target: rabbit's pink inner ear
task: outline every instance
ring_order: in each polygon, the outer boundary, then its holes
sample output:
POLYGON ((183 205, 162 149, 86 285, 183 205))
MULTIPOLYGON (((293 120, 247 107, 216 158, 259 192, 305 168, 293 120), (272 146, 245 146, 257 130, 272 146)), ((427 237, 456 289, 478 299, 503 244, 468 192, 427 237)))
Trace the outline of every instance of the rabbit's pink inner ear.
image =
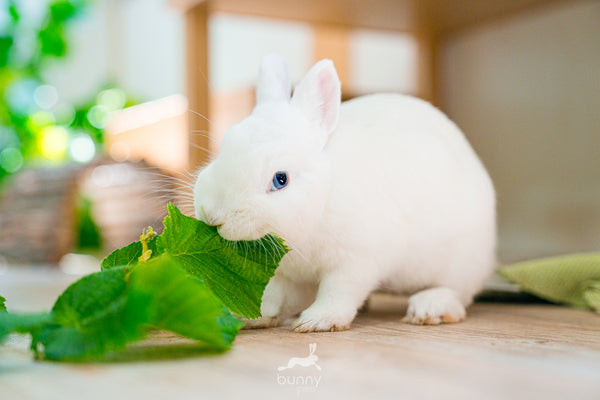
POLYGON ((292 104, 296 105, 305 115, 312 122, 321 128, 327 136, 318 138, 324 144, 327 140, 330 133, 335 129, 338 120, 341 101, 341 85, 334 66, 331 60, 324 59, 316 63, 296 87, 292 99, 292 104))
POLYGON ((320 70, 317 77, 317 86, 320 99, 320 107, 319 107, 321 122, 321 126, 329 133, 334 129, 337 123, 339 114, 339 109, 341 101, 341 92, 339 79, 332 63, 331 66, 328 66, 320 70))

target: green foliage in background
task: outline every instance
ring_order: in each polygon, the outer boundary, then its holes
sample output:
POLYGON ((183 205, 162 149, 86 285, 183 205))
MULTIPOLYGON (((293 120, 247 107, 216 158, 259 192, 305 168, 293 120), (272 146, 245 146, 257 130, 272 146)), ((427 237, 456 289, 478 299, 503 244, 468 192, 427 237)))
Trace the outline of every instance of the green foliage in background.
MULTIPOLYGON (((229 242, 218 235, 216 228, 184 215, 174 205, 169 205, 169 216, 165 217, 163 234, 156 236, 151 228, 142 234, 140 240, 114 252, 102 262, 102 271, 84 277, 65 290, 49 313, 27 314, 0 312, 0 340, 10 333, 29 333, 32 337, 32 350, 41 358, 60 361, 79 361, 127 358, 126 346, 130 343, 144 338, 153 329, 167 330, 196 341, 195 347, 186 349, 187 354, 221 352, 230 348, 242 324, 230 312, 249 318, 260 317, 260 303, 265 287, 287 250, 281 239, 270 235, 253 242, 229 242)), ((162 354, 170 355, 163 345, 162 354)), ((150 350, 143 357, 153 356, 150 350)), ((181 353, 181 348, 172 348, 176 352, 181 353)))
POLYGON ((94 220, 92 214, 92 203, 90 199, 81 197, 78 200, 76 208, 76 227, 75 231, 77 235, 76 240, 76 249, 85 251, 96 250, 100 250, 102 247, 102 239, 99 227, 94 220))
POLYGON ((45 83, 44 76, 49 67, 68 55, 69 48, 68 37, 70 24, 78 18, 83 18, 90 5, 90 0, 51 0, 35 2, 21 2, 14 0, 0 1, 0 184, 6 176, 16 172, 28 161, 58 163, 70 160, 85 162, 92 158, 102 141, 102 133, 114 111, 135 104, 123 91, 108 84, 97 93, 90 93, 88 101, 75 105, 64 101, 56 88, 45 83))

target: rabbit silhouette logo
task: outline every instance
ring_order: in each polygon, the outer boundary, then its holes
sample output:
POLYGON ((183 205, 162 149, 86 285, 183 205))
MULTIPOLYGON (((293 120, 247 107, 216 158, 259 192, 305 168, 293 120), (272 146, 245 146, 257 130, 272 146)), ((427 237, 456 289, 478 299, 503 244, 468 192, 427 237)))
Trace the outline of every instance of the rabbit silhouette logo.
POLYGON ((302 358, 298 357, 294 357, 290 358, 286 366, 282 366, 278 367, 278 371, 282 371, 287 369, 291 369, 297 366, 307 367, 312 366, 316 367, 319 371, 321 368, 317 363, 318 357, 315 353, 317 347, 317 343, 309 344, 309 356, 302 358))

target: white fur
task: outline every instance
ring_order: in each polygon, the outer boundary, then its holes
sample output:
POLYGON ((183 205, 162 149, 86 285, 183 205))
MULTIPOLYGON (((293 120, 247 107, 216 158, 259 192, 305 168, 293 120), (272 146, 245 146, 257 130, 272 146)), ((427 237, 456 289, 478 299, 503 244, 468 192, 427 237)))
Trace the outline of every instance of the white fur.
MULTIPOLYGON (((263 297, 262 312, 268 325, 303 311, 293 327, 302 332, 347 329, 361 304, 373 290, 383 287, 403 294, 436 288, 411 297, 406 321, 417 324, 459 321, 464 318, 464 310, 495 265, 495 197, 492 183, 484 167, 459 129, 445 115, 425 101, 397 94, 375 94, 354 99, 340 105, 340 84, 332 61, 324 60, 315 65, 297 86, 290 100, 285 82, 269 83, 268 96, 258 96, 259 102, 250 116, 227 132, 217 158, 199 174, 195 188, 195 205, 198 218, 218 226, 220 234, 231 240, 254 240, 270 232, 281 236, 293 250, 283 258, 263 297), (288 171, 289 185, 280 191, 270 191, 272 177, 276 171, 288 171), (272 92, 279 86, 279 94, 272 92)), ((263 62, 261 75, 281 76, 281 59, 272 56, 263 62)))

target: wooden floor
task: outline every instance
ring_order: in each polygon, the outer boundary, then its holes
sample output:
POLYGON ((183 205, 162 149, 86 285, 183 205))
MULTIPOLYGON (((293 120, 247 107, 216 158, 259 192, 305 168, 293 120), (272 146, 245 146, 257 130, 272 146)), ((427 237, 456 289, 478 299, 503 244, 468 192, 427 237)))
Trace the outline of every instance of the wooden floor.
MULTIPOLYGON (((460 324, 429 327, 403 324, 399 321, 406 307, 406 299, 377 294, 368 311, 359 315, 349 332, 306 334, 293 333, 284 328, 242 331, 236 340, 234 349, 227 354, 157 361, 75 365, 33 361, 27 349, 27 337, 11 336, 7 344, 0 348, 0 400, 38 399, 169 399, 246 398, 257 399, 290 398, 452 399, 600 399, 600 316, 589 312, 549 305, 474 304, 470 309, 467 320, 460 324), (282 371, 277 367, 286 366, 291 357, 307 357, 310 343, 317 343, 318 366, 296 367, 282 371)), ((9 299, 8 306, 13 309, 32 310, 48 308, 56 296, 75 277, 49 272, 24 281, 30 272, 0 274, 0 293, 9 299)), ((162 334, 152 340, 157 343, 180 343, 180 339, 168 334, 162 334)))

